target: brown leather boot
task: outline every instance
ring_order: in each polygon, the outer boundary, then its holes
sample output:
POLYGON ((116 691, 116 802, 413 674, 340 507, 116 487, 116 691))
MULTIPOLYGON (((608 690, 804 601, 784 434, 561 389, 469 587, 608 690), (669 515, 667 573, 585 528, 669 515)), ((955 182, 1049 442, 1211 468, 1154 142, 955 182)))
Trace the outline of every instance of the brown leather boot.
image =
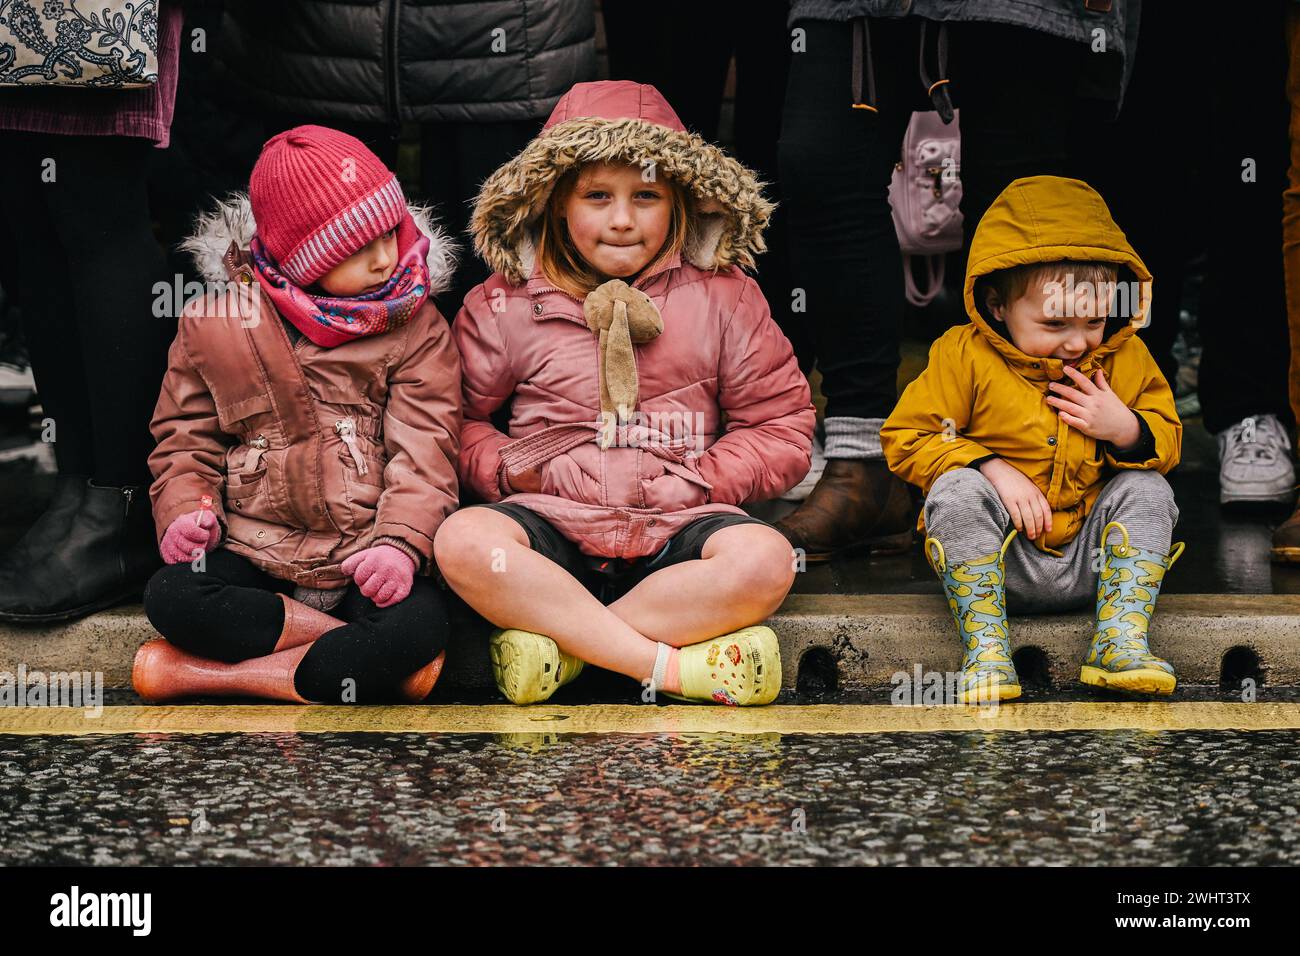
POLYGON ((1300 502, 1297 508, 1287 520, 1273 532, 1271 555, 1273 561, 1281 563, 1300 563, 1300 502))
POLYGON ((156 702, 196 696, 252 697, 308 704, 295 690, 294 677, 297 667, 310 648, 308 643, 276 653, 232 664, 210 660, 185 652, 163 639, 148 641, 138 651, 133 662, 132 685, 143 699, 156 702))
POLYGON ((904 553, 910 548, 916 519, 907 485, 891 473, 883 459, 832 459, 827 460, 825 471, 809 496, 795 511, 774 524, 796 548, 803 548, 806 561, 824 561, 858 550, 869 550, 887 554, 904 553))

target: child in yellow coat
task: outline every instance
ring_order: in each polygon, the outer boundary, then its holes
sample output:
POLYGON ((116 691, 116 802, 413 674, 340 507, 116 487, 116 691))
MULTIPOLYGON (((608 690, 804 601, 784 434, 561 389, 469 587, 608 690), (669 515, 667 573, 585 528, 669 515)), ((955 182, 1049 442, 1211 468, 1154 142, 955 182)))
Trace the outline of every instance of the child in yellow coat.
POLYGON ((1171 694, 1177 683, 1173 667, 1148 649, 1148 630, 1164 574, 1183 550, 1170 544, 1179 509, 1164 476, 1180 459, 1182 430, 1170 388, 1136 331, 1149 316, 1151 277, 1094 189, 1077 180, 1040 176, 1015 180, 983 216, 973 239, 963 291, 970 323, 951 329, 933 344, 926 369, 906 390, 880 432, 884 454, 892 470, 927 494, 921 519, 928 558, 943 582, 965 652, 960 687, 963 700, 1009 700, 1021 694, 1010 654, 1006 607, 1028 612, 1068 610, 1096 599, 1097 623, 1079 678, 1087 684, 1143 693, 1171 694))

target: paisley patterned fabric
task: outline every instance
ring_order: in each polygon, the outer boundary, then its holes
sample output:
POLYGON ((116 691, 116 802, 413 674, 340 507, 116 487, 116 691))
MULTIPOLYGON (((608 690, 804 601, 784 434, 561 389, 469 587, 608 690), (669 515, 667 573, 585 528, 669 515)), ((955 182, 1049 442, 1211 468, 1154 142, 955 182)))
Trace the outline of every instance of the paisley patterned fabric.
POLYGON ((158 0, 81 0, 85 10, 78 9, 78 0, 0 0, 0 86, 79 86, 110 89, 145 88, 158 82, 158 0))
POLYGON ((1168 556, 1130 545, 1127 530, 1121 522, 1110 522, 1103 530, 1101 538, 1102 565, 1099 575, 1095 632, 1084 665, 1112 673, 1154 670, 1174 677, 1173 666, 1151 653, 1148 644, 1148 630, 1164 576, 1183 551, 1181 541, 1168 556), (1107 538, 1111 530, 1119 530, 1121 542, 1108 545, 1107 538))
POLYGON ((942 582, 964 651, 958 694, 961 701, 968 704, 1013 699, 1020 695, 1020 684, 1011 656, 1005 598, 1005 552, 1017 532, 1011 531, 998 552, 958 564, 947 565, 941 543, 932 537, 925 541, 926 555, 942 582))

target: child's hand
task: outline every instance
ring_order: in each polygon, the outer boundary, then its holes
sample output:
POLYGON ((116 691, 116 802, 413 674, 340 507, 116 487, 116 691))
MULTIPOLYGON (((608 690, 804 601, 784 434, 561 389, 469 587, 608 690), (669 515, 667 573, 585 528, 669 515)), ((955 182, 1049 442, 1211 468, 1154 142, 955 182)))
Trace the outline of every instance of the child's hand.
POLYGON ((399 602, 409 596, 416 567, 411 558, 398 548, 384 543, 353 554, 342 563, 341 568, 343 573, 352 577, 363 595, 370 598, 377 607, 383 608, 399 602))
POLYGON ((215 547, 221 536, 220 526, 211 510, 201 509, 177 517, 168 527, 160 543, 160 553, 165 563, 172 564, 192 561, 197 556, 195 552, 205 553, 215 547))
POLYGON ((1039 534, 1052 530, 1052 510, 1046 498, 1033 481, 1013 466, 1002 459, 994 458, 979 466, 980 471, 994 487, 1002 503, 1009 513, 1017 530, 1025 534, 1033 541, 1039 534))
POLYGON ((505 473, 506 483, 513 493, 541 493, 542 485, 542 478, 541 465, 532 468, 512 473, 507 469, 505 473))
POLYGON ((1048 404, 1056 408, 1061 419, 1083 433, 1099 440, 1108 441, 1118 449, 1132 448, 1141 438, 1141 430, 1135 413, 1125 405, 1111 389, 1102 370, 1098 368, 1092 380, 1068 364, 1062 370, 1079 385, 1077 389, 1061 383, 1053 382, 1047 387, 1054 393, 1045 399, 1048 404))

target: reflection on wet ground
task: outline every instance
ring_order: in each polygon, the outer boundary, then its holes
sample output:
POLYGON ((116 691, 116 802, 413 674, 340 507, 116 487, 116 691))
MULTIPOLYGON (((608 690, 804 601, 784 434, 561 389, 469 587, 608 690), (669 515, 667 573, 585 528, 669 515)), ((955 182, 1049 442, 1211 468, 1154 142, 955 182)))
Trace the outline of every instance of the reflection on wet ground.
POLYGON ((1300 753, 1295 732, 1116 732, 875 734, 858 736, 554 734, 492 735, 361 734, 62 737, 0 736, 0 863, 5 864, 750 864, 1098 864, 1267 865, 1300 863, 1300 753))

